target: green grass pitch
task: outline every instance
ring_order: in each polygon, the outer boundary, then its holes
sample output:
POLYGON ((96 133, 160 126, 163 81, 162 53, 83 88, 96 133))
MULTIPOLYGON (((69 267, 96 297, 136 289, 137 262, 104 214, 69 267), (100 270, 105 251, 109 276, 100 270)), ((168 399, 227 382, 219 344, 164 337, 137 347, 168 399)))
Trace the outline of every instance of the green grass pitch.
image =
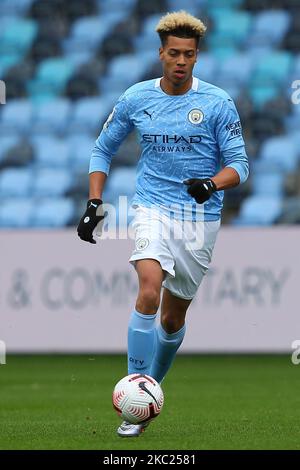
POLYGON ((116 435, 116 428, 120 421, 111 405, 111 393, 116 382, 126 374, 126 356, 110 355, 54 356, 8 356, 6 365, 0 365, 0 449, 72 449, 135 450, 140 449, 157 450, 246 449, 300 449, 300 366, 293 365, 289 356, 255 356, 179 355, 164 383, 165 403, 162 413, 150 426, 144 434, 137 438, 123 439, 116 435))

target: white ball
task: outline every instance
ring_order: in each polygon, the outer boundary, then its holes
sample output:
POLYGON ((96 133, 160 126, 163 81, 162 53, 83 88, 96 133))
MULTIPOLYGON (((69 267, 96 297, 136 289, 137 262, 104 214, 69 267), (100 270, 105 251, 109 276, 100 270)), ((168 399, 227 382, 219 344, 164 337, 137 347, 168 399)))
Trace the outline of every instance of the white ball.
POLYGON ((113 392, 112 399, 114 408, 122 419, 133 424, 141 423, 158 416, 162 408, 164 401, 164 397, 163 392, 158 382, 150 376, 136 373, 138 374, 131 374, 121 379, 116 385, 113 392))

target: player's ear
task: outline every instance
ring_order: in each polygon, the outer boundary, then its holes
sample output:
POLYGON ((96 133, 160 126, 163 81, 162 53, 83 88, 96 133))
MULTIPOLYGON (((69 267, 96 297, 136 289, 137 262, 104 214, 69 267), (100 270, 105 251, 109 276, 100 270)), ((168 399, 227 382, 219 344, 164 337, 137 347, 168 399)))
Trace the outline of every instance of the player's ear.
POLYGON ((160 47, 159 50, 159 57, 161 61, 163 58, 163 51, 164 53, 163 47, 160 47))

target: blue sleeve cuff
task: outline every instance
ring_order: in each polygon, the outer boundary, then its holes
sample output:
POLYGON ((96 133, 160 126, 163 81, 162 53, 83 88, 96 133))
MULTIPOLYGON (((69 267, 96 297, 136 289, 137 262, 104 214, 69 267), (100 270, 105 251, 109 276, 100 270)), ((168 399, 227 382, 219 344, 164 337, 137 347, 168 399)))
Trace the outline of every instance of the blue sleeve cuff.
POLYGON ((240 184, 245 182, 247 179, 249 175, 249 170, 248 163, 246 162, 234 162, 225 166, 228 167, 233 168, 238 173, 240 180, 240 184))
POLYGON ((109 174, 110 164, 110 163, 98 157, 92 156, 90 160, 89 170, 89 174, 95 172, 99 171, 104 173, 107 175, 109 174))

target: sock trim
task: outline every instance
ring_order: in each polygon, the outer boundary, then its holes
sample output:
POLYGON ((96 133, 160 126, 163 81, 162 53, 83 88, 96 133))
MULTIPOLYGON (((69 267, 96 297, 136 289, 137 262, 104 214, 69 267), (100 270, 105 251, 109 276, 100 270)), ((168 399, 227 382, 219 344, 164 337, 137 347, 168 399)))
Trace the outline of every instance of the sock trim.
POLYGON ((176 339, 184 335, 186 329, 186 325, 184 324, 182 328, 181 328, 177 331, 173 333, 167 333, 164 329, 160 323, 157 328, 158 328, 158 334, 162 336, 164 339, 171 340, 176 339))

